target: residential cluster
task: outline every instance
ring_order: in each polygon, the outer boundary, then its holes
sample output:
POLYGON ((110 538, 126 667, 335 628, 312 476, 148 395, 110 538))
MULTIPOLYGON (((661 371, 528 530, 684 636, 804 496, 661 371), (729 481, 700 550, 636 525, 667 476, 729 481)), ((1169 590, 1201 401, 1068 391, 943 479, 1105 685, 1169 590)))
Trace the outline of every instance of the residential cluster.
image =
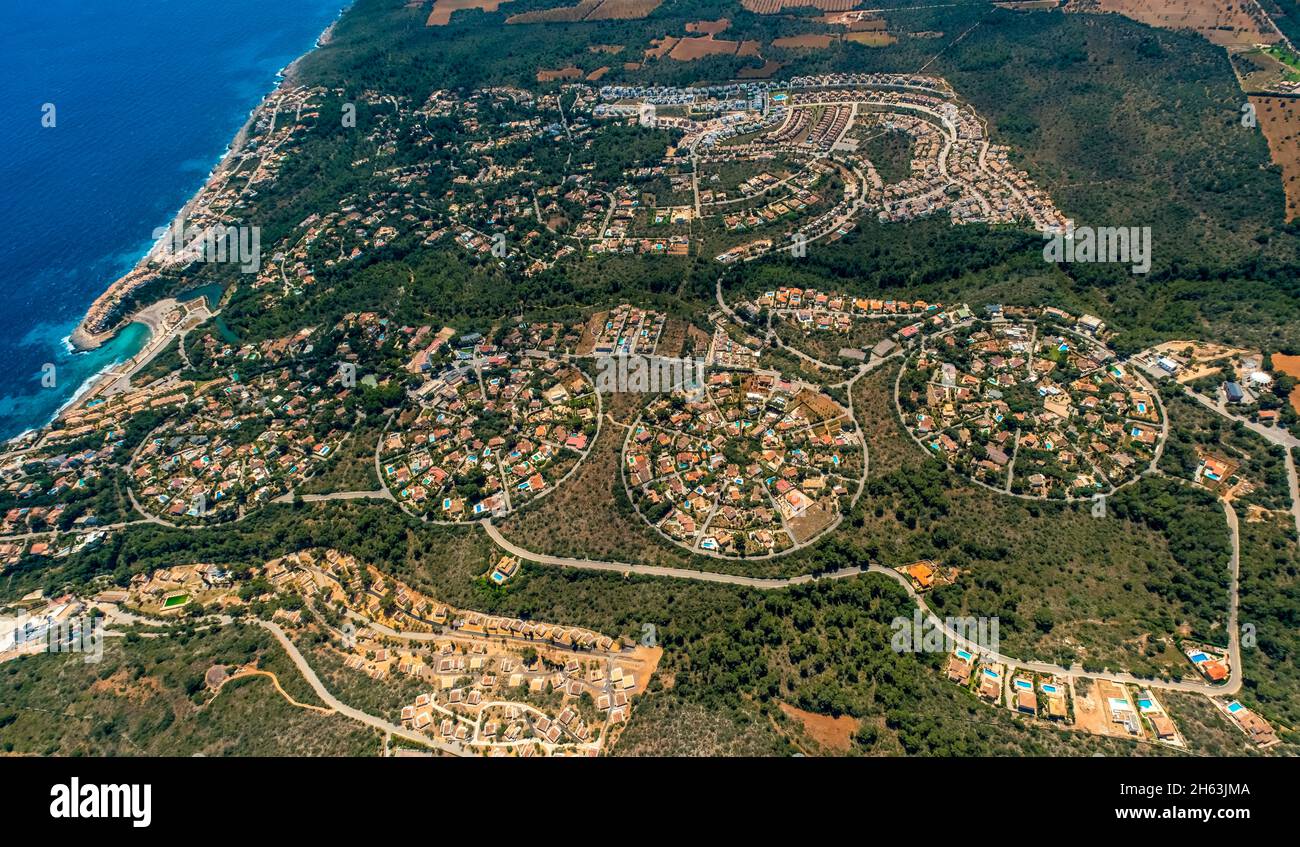
POLYGON ((1043 498, 1087 497, 1109 492, 1140 474, 1151 462, 1163 433, 1163 415, 1154 394, 1140 376, 1121 364, 1101 341, 1065 325, 1055 315, 1041 314, 1042 320, 1013 319, 995 307, 987 317, 922 339, 899 382, 898 406, 908 430, 923 446, 976 481, 1004 492, 1043 498))
POLYGON ((1167 711, 1152 691, 1139 685, 1118 683, 1103 679, 1036 673, 982 657, 976 650, 958 647, 947 658, 943 669, 948 680, 968 691, 988 705, 1007 709, 1023 717, 1054 723, 1064 728, 1105 736, 1156 743, 1184 749, 1187 743, 1167 711))
POLYGON ((667 320, 665 314, 632 306, 628 304, 623 304, 611 310, 595 314, 588 323, 578 350, 578 355, 608 356, 653 355, 667 320))
POLYGON ((491 344, 479 343, 471 360, 458 362, 431 376, 411 392, 412 402, 383 437, 379 457, 382 480, 403 507, 422 516, 456 522, 507 513, 555 486, 586 454, 597 427, 595 397, 590 380, 579 370, 556 359, 511 355, 497 351, 491 344))
MULTIPOLYGON (((247 370, 231 370, 229 375, 207 382, 140 445, 127 470, 136 502, 148 513, 172 522, 226 521, 238 518, 249 508, 291 493, 335 455, 355 420, 346 403, 354 388, 348 383, 346 374, 333 363, 269 365, 256 354, 250 354, 247 370)), ((285 344, 310 345, 301 334, 285 344)))
POLYGON ((818 389, 768 373, 714 372, 700 392, 678 391, 650 402, 628 438, 624 456, 624 474, 637 509, 645 519, 677 543, 705 553, 734 556, 774 554, 806 542, 834 525, 859 485, 864 470, 861 439, 845 409, 818 389))
POLYGON ((660 649, 642 647, 583 628, 557 625, 452 608, 335 549, 312 549, 268 562, 263 575, 278 588, 346 610, 361 621, 381 625, 383 630, 364 629, 338 651, 345 667, 380 681, 403 677, 414 678, 429 687, 401 708, 400 721, 410 729, 487 755, 595 755, 610 745, 629 717, 633 698, 644 692, 661 656, 660 649))

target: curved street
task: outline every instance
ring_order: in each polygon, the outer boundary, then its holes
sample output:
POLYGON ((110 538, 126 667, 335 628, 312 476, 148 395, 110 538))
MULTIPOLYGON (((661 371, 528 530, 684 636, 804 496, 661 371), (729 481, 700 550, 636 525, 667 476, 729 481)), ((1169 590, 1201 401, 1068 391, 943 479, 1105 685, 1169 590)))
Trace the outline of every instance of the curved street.
POLYGON ((1091 672, 1076 664, 1068 667, 1048 663, 1022 660, 989 650, 969 641, 946 621, 936 616, 905 575, 885 566, 875 563, 818 574, 805 574, 787 578, 762 578, 692 569, 573 558, 535 553, 509 541, 489 519, 480 523, 488 535, 500 548, 522 559, 539 564, 627 575, 633 574, 747 587, 762 590, 777 590, 818 581, 851 578, 868 572, 888 576, 903 587, 925 616, 927 623, 941 630, 953 643, 975 651, 992 661, 1007 665, 1010 671, 1017 668, 1071 679, 1083 677, 1214 696, 1234 694, 1241 689, 1242 678, 1239 628, 1237 622, 1240 549, 1237 515, 1229 504, 1222 503, 1233 543, 1229 564, 1230 579, 1228 614, 1230 677, 1222 686, 1199 681, 1147 679, 1127 673, 1091 672))

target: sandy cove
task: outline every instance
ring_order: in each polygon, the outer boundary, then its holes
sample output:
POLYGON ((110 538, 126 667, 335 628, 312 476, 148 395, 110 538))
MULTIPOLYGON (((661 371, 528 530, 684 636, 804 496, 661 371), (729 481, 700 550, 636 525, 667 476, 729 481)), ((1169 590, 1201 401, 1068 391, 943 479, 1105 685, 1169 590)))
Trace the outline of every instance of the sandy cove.
POLYGON ((131 389, 131 378, 177 338, 210 318, 215 312, 209 309, 206 298, 199 297, 183 302, 173 298, 165 298, 141 309, 132 315, 128 322, 144 324, 150 336, 143 348, 129 360, 115 365, 95 377, 85 391, 56 414, 56 420, 75 410, 83 408, 93 399, 114 395, 131 389), (169 325, 166 318, 179 310, 178 318, 169 325))
MULTIPOLYGON (((253 109, 216 166, 200 188, 181 209, 169 224, 169 232, 144 255, 129 272, 116 280, 91 304, 82 320, 67 339, 74 349, 84 351, 98 348, 132 322, 144 323, 154 330, 152 306, 144 306, 106 326, 107 319, 112 316, 120 303, 134 291, 158 277, 161 266, 151 259, 162 243, 170 238, 171 231, 183 226, 204 197, 217 188, 233 165, 233 160, 243 151, 250 133, 262 111, 284 87, 296 85, 297 68, 311 50, 285 67, 280 73, 281 80, 253 109)), ((328 26, 318 38, 313 50, 330 42, 337 21, 328 26)))

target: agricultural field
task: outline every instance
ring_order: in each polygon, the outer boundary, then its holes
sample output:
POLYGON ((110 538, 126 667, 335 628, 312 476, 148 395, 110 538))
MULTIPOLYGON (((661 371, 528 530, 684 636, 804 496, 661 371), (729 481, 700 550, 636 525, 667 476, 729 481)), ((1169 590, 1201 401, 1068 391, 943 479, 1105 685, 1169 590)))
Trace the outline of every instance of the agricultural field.
POLYGON ((448 26, 455 12, 464 10, 477 9, 487 12, 496 12, 501 5, 511 2, 511 0, 434 0, 431 9, 425 23, 426 26, 448 26))
POLYGON ((1250 47, 1260 43, 1270 43, 1280 40, 1280 36, 1257 4, 1236 2, 1238 0, 1072 0, 1066 7, 1073 11, 1095 11, 1121 14, 1146 24, 1171 29, 1190 29, 1199 33, 1215 44, 1226 47, 1250 47))
POLYGON ((570 6, 558 6, 550 9, 534 11, 513 15, 507 19, 506 24, 561 23, 573 23, 586 21, 635 20, 647 17, 661 4, 662 0, 581 0, 577 4, 570 6))
POLYGON ((741 0, 741 5, 749 11, 763 15, 774 15, 790 9, 813 8, 827 12, 840 12, 849 10, 858 4, 858 0, 741 0))
POLYGON ((1275 97, 1252 95, 1249 100, 1255 107, 1256 120, 1268 143, 1272 162, 1281 169, 1282 181, 1286 197, 1286 220, 1293 220, 1300 216, 1300 100, 1289 97, 1275 97))

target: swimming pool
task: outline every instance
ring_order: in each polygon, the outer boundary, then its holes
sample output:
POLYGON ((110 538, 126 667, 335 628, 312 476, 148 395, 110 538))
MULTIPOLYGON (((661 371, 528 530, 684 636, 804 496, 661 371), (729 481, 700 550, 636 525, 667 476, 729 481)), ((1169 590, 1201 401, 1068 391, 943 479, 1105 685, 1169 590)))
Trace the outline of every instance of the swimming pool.
POLYGON ((1208 657, 1203 652, 1197 652, 1190 655, 1190 659, 1192 662, 1197 664, 1208 661, 1208 657))
POLYGON ((1047 684, 1043 684, 1041 687, 1044 693, 1051 695, 1057 694, 1058 689, 1055 685, 1047 684))
POLYGON ((972 654, 964 650, 959 650, 955 651, 957 656, 964 661, 968 661, 972 658, 972 654))
POLYGON ((1022 690, 1032 690, 1032 683, 1026 680, 1020 679, 1016 679, 1013 684, 1018 688, 1022 690))

